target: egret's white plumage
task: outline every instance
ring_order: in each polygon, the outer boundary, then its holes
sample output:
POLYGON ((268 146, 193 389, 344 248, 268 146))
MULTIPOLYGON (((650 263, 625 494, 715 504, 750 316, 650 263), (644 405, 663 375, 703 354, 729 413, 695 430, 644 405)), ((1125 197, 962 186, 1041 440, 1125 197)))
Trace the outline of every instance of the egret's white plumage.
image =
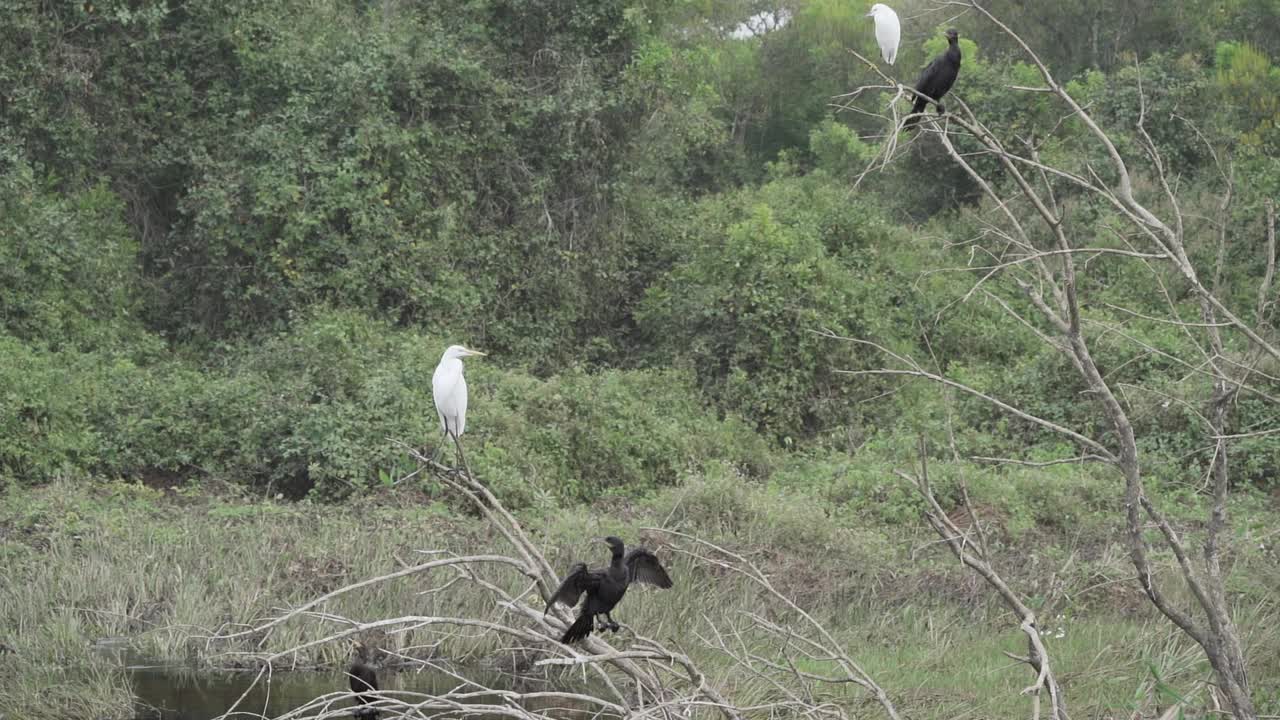
POLYGON ((900 41, 900 21, 895 11, 880 2, 871 6, 868 16, 874 19, 876 39, 881 51, 883 59, 890 65, 894 64, 900 41))
POLYGON ((433 374, 432 383, 433 397, 440 420, 443 432, 456 438, 464 433, 468 398, 462 358, 470 356, 482 356, 486 354, 457 345, 452 345, 446 349, 433 374))

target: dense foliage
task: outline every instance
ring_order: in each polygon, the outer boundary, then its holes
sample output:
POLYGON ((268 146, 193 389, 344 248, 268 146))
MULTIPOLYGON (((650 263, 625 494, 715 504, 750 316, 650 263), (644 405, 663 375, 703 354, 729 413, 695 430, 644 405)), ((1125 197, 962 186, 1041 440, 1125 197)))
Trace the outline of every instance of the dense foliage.
MULTIPOLYGON (((1002 455, 1057 447, 1042 431, 961 398, 952 420, 933 391, 836 371, 874 366, 866 348, 825 336, 869 337, 919 358, 939 357, 953 377, 1000 391, 1045 417, 1085 427, 1098 421, 1061 358, 982 298, 957 303, 975 277, 931 270, 963 264, 952 248, 983 232, 984 205, 972 181, 927 142, 864 177, 884 129, 881 121, 837 109, 833 97, 874 79, 846 49, 872 54, 868 1, 815 0, 787 9, 783 26, 745 38, 733 30, 764 7, 755 2, 501 0, 427 1, 37 3, 7 0, 0 46, 0 478, 30 484, 85 473, 173 482, 216 477, 290 497, 336 498, 395 479, 408 467, 391 437, 429 446, 436 432, 428 379, 443 346, 459 340, 492 352, 489 360, 471 362, 473 463, 516 503, 586 501, 610 491, 642 492, 718 462, 761 477, 788 451, 849 451, 898 433, 947 427, 968 451, 1002 455)), ((1228 230, 1223 292, 1246 307, 1265 264, 1258 247, 1260 204, 1280 190, 1280 78, 1276 7, 1262 0, 998 2, 990 9, 1018 28, 1116 137, 1124 152, 1141 156, 1134 130, 1143 93, 1147 131, 1197 203, 1188 216, 1212 217, 1222 159, 1232 158, 1238 192, 1228 230)), ((1039 80, 1010 40, 973 13, 958 18, 967 59, 956 92, 993 127, 1013 138, 1061 128, 1040 150, 1047 160, 1086 171, 1099 152, 1047 97, 1009 89, 1039 80)), ((1189 413, 1141 413, 1143 436, 1171 478, 1203 470, 1189 413)), ((1102 258, 1090 276, 1097 318, 1112 321, 1107 301, 1143 308, 1157 302, 1152 276, 1102 258)), ((907 79, 941 44, 935 25, 950 17, 919 0, 899 8, 911 19, 895 71, 907 79)), ((1116 373, 1175 391, 1186 370, 1113 339, 1098 346, 1116 373)), ((1271 483, 1280 460, 1274 444, 1252 440, 1243 479, 1271 483)), ((1129 332, 1151 346, 1181 354, 1186 339, 1166 326, 1130 322, 1129 332)), ((1099 244, 1109 243, 1110 208, 1074 196, 1069 211, 1096 224, 1099 244)), ((1275 407, 1253 398, 1238 408, 1242 428, 1271 418, 1275 407)), ((1216 231, 1205 221, 1192 250, 1213 254, 1216 231)))

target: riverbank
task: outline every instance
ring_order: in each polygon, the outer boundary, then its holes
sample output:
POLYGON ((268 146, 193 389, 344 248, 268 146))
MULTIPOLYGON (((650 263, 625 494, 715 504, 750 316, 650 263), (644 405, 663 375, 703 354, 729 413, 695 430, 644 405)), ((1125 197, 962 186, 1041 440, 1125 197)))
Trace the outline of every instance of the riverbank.
MULTIPOLYGON (((127 638, 136 653, 199 669, 242 665, 241 651, 279 651, 325 637, 333 628, 320 621, 293 622, 234 644, 210 642, 211 637, 237 630, 341 587, 423 562, 429 552, 504 552, 503 542, 484 522, 405 487, 338 506, 248 500, 229 488, 219 493, 111 482, 63 482, 35 489, 9 490, 0 506, 0 564, 8 569, 0 594, 0 641, 12 650, 0 656, 0 715, 17 719, 37 707, 45 718, 130 718, 128 685, 115 660, 93 646, 104 638, 127 638)), ((586 538, 611 533, 657 545, 678 578, 676 588, 662 594, 646 589, 629 598, 622 619, 655 637, 679 637, 701 612, 733 613, 760 603, 732 577, 678 556, 642 527, 657 526, 692 532, 753 558, 781 590, 830 627, 844 646, 912 718, 1005 717, 1024 712, 1028 671, 1001 653, 1023 651, 1022 636, 988 591, 934 542, 896 487, 885 486, 881 503, 850 503, 829 492, 750 484, 728 473, 701 477, 643 500, 610 499, 585 508, 529 510, 520 519, 558 570, 578 559, 600 562, 601 550, 586 538)), ((1081 476, 1070 486, 1050 490, 1032 476, 1007 475, 971 486, 976 513, 999 548, 1005 577, 1039 612, 1050 652, 1077 717, 1110 717, 1156 707, 1165 692, 1192 693, 1208 675, 1196 649, 1151 611, 1138 591, 1108 508, 1115 502, 1106 479, 1081 476)), ((1280 575, 1268 528, 1280 527, 1280 515, 1272 498, 1256 492, 1236 501, 1232 585, 1261 703, 1277 694, 1269 679, 1280 677, 1280 612, 1273 597, 1280 575)), ((431 612, 483 613, 484 596, 461 585, 444 593, 422 594, 447 582, 446 575, 417 575, 339 596, 323 608, 332 615, 364 621, 431 612)), ((481 662, 491 660, 499 640, 478 633, 433 644, 407 634, 383 638, 398 652, 481 662)), ((729 671, 709 649, 685 647, 727 694, 767 692, 729 671)), ((294 667, 336 667, 347 658, 341 643, 329 643, 291 655, 294 667)), ((1193 516, 1195 497, 1169 500, 1193 516)))

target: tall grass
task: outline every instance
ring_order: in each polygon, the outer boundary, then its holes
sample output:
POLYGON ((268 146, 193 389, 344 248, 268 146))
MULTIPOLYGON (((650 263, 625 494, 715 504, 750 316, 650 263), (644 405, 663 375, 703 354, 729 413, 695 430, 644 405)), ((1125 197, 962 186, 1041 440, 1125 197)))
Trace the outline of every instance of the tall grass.
MULTIPOLYGON (((0 674, 0 714, 21 718, 34 701, 50 715, 82 718, 127 716, 128 688, 111 660, 89 649, 98 638, 127 637, 139 654, 192 667, 235 666, 244 652, 277 651, 322 638, 346 627, 343 623, 302 616, 263 635, 220 644, 208 638, 263 620, 339 587, 425 561, 424 551, 502 552, 503 542, 478 520, 447 513, 410 490, 340 506, 213 500, 126 484, 62 482, 42 489, 11 492, 0 507, 0 558, 9 571, 0 592, 0 640, 14 649, 0 660, 21 670, 0 674)), ((1002 654, 1025 652, 1022 635, 1002 608, 913 522, 892 526, 868 520, 875 512, 840 515, 820 496, 743 482, 726 471, 689 480, 646 501, 615 500, 558 512, 529 510, 523 519, 557 569, 579 560, 603 562, 605 550, 587 538, 612 533, 657 547, 677 581, 672 591, 638 590, 627 595, 618 619, 662 640, 672 640, 701 663, 712 681, 740 702, 766 698, 772 690, 697 641, 709 633, 708 617, 722 626, 747 612, 780 612, 757 587, 734 575, 698 563, 640 528, 658 526, 692 532, 752 558, 783 591, 824 622, 911 718, 1005 717, 1026 712, 1027 669, 1002 654)), ((1128 716, 1152 686, 1153 672, 1168 687, 1189 691, 1209 675, 1200 653, 1140 601, 1109 525, 1081 504, 1082 522, 1057 531, 1040 524, 1007 535, 1007 580, 1039 607, 1045 639, 1076 716, 1128 716)), ((387 582, 340 596, 322 609, 361 622, 412 614, 484 617, 497 613, 488 595, 463 582, 444 593, 422 593, 449 581, 444 573, 387 582)), ((1280 612, 1266 589, 1278 578, 1273 562, 1240 552, 1237 559, 1239 620, 1265 696, 1265 678, 1280 677, 1280 612)), ((497 655, 503 640, 492 635, 460 634, 443 641, 419 631, 378 638, 387 649, 463 662, 497 655)), ((338 664, 347 654, 339 642, 297 653, 291 664, 300 668, 338 664)), ((1006 487, 992 518, 1024 513, 1006 487)), ((523 580, 495 570, 489 578, 517 590, 523 580)), ((857 704, 862 700, 853 690, 836 692, 836 701, 857 704)))

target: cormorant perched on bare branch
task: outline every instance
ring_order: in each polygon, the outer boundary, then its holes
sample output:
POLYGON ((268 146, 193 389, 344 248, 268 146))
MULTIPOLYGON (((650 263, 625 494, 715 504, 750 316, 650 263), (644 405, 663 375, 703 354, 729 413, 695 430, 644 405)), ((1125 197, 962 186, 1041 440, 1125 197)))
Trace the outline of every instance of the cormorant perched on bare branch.
POLYGON ((379 713, 376 708, 368 706, 373 700, 368 696, 379 689, 376 673, 370 662, 369 649, 365 644, 357 640, 352 640, 353 660, 347 672, 349 679, 349 685, 357 704, 352 713, 353 717, 368 720, 377 720, 379 713))
POLYGON ((945 108, 941 100, 952 87, 957 79, 961 64, 962 56, 958 44, 958 32, 954 29, 950 29, 945 32, 949 45, 947 50, 933 60, 922 72, 915 87, 916 96, 912 110, 912 116, 907 118, 903 129, 910 129, 918 123, 930 100, 937 106, 938 114, 945 114, 945 108))
POLYGON ((662 588, 672 588, 672 581, 656 556, 645 548, 637 547, 624 554, 624 544, 621 539, 611 536, 603 539, 611 548, 612 555, 609 567, 589 570, 584 562, 574 565, 548 603, 547 612, 557 601, 569 607, 576 605, 581 594, 585 592, 587 597, 579 616, 563 635, 561 642, 567 644, 578 641, 591 633, 595 617, 603 614, 608 623, 602 623, 598 629, 616 631, 621 627, 611 618, 610 612, 622 599, 629 585, 634 582, 646 583, 662 588))

